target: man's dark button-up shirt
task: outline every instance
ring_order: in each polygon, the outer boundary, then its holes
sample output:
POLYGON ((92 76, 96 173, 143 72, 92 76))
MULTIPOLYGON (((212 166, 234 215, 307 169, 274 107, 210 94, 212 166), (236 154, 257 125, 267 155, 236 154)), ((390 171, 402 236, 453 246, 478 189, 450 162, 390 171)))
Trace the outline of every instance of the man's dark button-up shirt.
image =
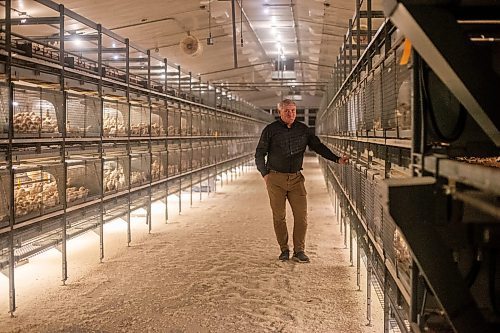
POLYGON ((331 161, 338 162, 339 157, 324 145, 309 127, 301 122, 295 121, 290 128, 280 119, 264 127, 263 131, 255 153, 255 162, 258 170, 264 177, 271 170, 286 173, 292 173, 300 171, 302 168, 304 154, 307 145, 318 154, 331 161))

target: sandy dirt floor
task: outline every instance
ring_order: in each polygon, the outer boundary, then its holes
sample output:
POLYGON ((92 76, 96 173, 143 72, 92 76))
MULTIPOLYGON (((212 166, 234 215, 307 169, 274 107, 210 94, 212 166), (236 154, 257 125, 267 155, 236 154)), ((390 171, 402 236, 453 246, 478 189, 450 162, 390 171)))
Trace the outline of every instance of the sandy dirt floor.
POLYGON ((195 200, 192 208, 183 208, 182 215, 174 214, 165 225, 162 213, 153 213, 153 232, 148 234, 142 222, 136 229, 131 246, 127 248, 122 225, 117 235, 108 237, 106 244, 107 255, 103 263, 98 263, 98 236, 93 233, 86 234, 88 245, 68 246, 70 271, 70 277, 65 287, 60 285, 60 253, 56 250, 41 264, 40 273, 25 273, 29 278, 21 277, 21 270, 37 264, 34 257, 29 264, 15 269, 20 271, 18 278, 28 279, 16 285, 18 311, 14 319, 8 316, 8 297, 5 276, 0 282, 0 332, 166 332, 170 333, 191 332, 350 332, 382 332, 381 319, 374 320, 371 327, 366 326, 366 291, 364 287, 359 292, 356 283, 356 267, 350 267, 348 250, 344 248, 343 239, 316 158, 307 158, 304 167, 309 203, 309 227, 305 251, 311 257, 311 263, 278 262, 279 248, 275 240, 267 194, 262 178, 254 168, 249 168, 248 172, 199 201, 195 200))

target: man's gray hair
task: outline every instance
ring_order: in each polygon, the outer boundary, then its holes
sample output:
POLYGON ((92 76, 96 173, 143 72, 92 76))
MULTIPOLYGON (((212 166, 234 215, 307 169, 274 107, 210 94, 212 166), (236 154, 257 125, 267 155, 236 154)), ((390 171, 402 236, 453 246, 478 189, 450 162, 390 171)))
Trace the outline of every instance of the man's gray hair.
POLYGON ((285 106, 290 105, 295 105, 296 107, 296 105, 295 101, 294 101, 290 99, 285 99, 278 104, 278 108, 281 109, 285 106))

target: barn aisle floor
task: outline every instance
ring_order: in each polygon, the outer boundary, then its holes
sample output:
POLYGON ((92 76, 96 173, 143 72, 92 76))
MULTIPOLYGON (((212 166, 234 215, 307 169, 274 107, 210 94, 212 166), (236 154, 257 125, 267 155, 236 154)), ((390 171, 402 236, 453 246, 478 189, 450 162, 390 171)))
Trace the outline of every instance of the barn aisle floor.
POLYGON ((383 332, 382 311, 373 291, 373 327, 366 326, 366 278, 363 274, 361 292, 356 285, 356 267, 350 267, 348 250, 344 249, 343 239, 327 192, 325 183, 316 158, 308 157, 303 165, 309 201, 309 227, 305 252, 311 257, 311 264, 278 261, 279 248, 275 240, 267 194, 262 178, 254 168, 200 201, 196 198, 191 208, 183 208, 182 214, 170 216, 168 224, 164 223, 162 212, 153 213, 153 231, 149 235, 141 222, 129 248, 123 240, 125 236, 122 227, 117 236, 109 237, 106 243, 107 255, 102 264, 97 261, 98 236, 90 232, 88 244, 77 249, 69 248, 70 279, 64 287, 58 281, 60 273, 60 253, 54 250, 54 258, 45 260, 41 273, 31 273, 31 282, 17 285, 17 309, 15 318, 10 318, 7 313, 6 277, 0 279, 1 301, 0 332, 201 332, 351 332, 383 332))

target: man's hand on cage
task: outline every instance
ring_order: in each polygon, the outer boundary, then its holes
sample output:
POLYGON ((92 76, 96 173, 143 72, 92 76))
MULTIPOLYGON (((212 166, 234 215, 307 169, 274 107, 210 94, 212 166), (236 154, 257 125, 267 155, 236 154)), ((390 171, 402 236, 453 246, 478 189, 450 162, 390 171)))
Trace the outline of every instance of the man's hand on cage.
POLYGON ((338 161, 339 164, 344 165, 348 164, 349 160, 349 157, 347 156, 342 156, 338 161))

